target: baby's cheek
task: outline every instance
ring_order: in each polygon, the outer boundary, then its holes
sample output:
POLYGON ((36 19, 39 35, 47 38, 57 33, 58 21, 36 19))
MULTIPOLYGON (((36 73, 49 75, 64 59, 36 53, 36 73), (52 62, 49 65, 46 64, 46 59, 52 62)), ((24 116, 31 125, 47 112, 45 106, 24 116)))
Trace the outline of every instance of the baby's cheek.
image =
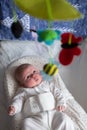
POLYGON ((34 80, 31 80, 27 82, 27 86, 30 87, 32 87, 36 85, 34 80))
POLYGON ((39 80, 42 80, 42 76, 40 75, 37 76, 39 80))

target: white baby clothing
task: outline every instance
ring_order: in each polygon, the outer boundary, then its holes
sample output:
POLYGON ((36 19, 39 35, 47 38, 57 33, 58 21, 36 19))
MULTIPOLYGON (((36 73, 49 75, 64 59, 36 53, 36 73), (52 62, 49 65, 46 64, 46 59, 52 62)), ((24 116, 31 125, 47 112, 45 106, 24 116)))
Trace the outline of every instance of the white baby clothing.
POLYGON ((63 113, 56 110, 54 109, 57 107, 61 105, 67 106, 66 105, 66 101, 61 92, 52 82, 50 83, 47 81, 43 81, 41 84, 33 88, 25 88, 23 87, 19 88, 17 92, 12 101, 12 104, 15 108, 15 113, 18 113, 23 110, 27 115, 27 116, 23 121, 22 125, 21 130, 36 130, 34 129, 43 130, 74 130, 74 126, 72 121, 68 116, 63 113))
POLYGON ((42 113, 38 113, 37 115, 29 117, 24 119, 22 123, 21 130, 75 130, 74 127, 74 125, 71 119, 65 114, 61 112, 55 111, 57 110, 53 110, 51 111, 44 112, 42 113))

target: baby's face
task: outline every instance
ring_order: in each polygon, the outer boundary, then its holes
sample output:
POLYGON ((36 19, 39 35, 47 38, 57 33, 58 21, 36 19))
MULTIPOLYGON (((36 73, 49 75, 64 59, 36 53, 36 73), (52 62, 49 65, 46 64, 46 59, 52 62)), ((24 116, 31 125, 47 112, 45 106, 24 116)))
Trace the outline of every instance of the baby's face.
POLYGON ((30 66, 24 69, 21 76, 21 80, 24 87, 29 88, 35 87, 36 86, 40 84, 42 80, 42 76, 40 74, 34 67, 30 65, 30 66))

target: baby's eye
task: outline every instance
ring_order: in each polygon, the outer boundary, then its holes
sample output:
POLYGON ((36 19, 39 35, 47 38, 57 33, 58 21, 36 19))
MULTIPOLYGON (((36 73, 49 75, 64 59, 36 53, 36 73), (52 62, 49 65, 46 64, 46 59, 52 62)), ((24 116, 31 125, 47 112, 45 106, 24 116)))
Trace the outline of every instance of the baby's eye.
POLYGON ((30 79, 30 75, 29 74, 26 78, 26 79, 30 79))
POLYGON ((37 72, 34 70, 33 73, 34 74, 37 72))

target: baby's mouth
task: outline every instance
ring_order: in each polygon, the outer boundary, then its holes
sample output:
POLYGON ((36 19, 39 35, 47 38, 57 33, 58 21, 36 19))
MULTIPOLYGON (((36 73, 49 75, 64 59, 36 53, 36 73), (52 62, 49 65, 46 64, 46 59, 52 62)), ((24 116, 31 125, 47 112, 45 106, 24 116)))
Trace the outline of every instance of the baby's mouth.
POLYGON ((38 81, 38 79, 35 80, 38 81))

